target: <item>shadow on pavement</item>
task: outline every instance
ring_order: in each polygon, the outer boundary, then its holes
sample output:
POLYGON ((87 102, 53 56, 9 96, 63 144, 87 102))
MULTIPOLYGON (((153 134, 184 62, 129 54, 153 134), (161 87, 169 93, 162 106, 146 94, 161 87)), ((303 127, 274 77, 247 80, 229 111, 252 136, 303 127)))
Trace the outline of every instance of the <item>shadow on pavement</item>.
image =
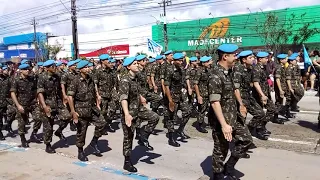
MULTIPOLYGON (((98 140, 98 145, 99 149, 101 152, 101 154, 112 150, 108 145, 109 145, 108 142, 108 140, 103 139, 99 139, 101 140, 98 140)), ((94 154, 94 152, 92 148, 88 145, 85 149, 85 151, 84 149, 86 155, 88 156, 89 155, 94 154)))
POLYGON ((138 146, 140 145, 136 146, 132 151, 132 160, 131 158, 133 165, 135 165, 137 164, 139 160, 142 162, 144 162, 148 164, 153 164, 155 163, 151 160, 158 158, 162 156, 163 155, 155 153, 148 151, 146 151, 146 148, 142 146, 138 146), (148 157, 146 158, 145 158, 141 160, 140 159, 146 155, 148 157))
POLYGON ((303 120, 299 120, 297 124, 301 126, 302 127, 310 129, 316 132, 320 133, 320 129, 318 129, 318 123, 314 122, 315 123, 303 120))
MULTIPOLYGON (((212 179, 213 179, 212 161, 211 156, 208 156, 200 165, 203 171, 204 175, 209 176, 211 180, 212 179)), ((240 178, 244 176, 244 174, 236 169, 235 170, 235 176, 238 178, 240 178)))
POLYGON ((67 137, 66 136, 66 140, 60 140, 54 143, 52 146, 54 149, 59 148, 66 148, 72 145, 75 145, 76 139, 76 135, 72 135, 67 137))

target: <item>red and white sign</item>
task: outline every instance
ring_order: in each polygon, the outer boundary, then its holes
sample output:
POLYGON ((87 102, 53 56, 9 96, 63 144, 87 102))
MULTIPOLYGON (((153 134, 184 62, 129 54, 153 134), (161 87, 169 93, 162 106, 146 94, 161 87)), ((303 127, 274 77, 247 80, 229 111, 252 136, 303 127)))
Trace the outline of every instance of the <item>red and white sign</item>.
POLYGON ((108 54, 112 56, 120 56, 129 55, 129 44, 124 44, 126 45, 118 45, 105 47, 101 49, 91 52, 83 54, 80 54, 81 57, 97 57, 102 54, 108 54))

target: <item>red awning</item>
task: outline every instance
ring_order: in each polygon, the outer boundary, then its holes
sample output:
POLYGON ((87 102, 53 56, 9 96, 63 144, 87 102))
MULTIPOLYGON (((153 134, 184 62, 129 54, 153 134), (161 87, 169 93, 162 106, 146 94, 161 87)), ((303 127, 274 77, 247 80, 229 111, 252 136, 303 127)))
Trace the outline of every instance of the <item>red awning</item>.
POLYGON ((102 54, 108 54, 112 56, 127 55, 129 55, 129 44, 124 44, 126 45, 118 45, 105 47, 101 49, 91 52, 83 54, 80 54, 80 57, 97 57, 102 54))

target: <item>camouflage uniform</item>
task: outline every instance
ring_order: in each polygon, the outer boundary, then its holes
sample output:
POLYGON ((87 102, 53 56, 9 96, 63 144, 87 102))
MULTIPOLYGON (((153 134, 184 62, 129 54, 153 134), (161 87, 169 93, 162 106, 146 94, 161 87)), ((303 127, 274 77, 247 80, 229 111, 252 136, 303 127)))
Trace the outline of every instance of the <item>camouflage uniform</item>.
POLYGON ((290 80, 291 86, 294 91, 294 93, 293 95, 290 91, 291 97, 291 101, 290 108, 291 106, 293 110, 297 110, 297 103, 301 100, 304 95, 304 90, 302 86, 301 85, 301 75, 300 70, 298 65, 296 65, 290 64, 286 69, 286 73, 285 71, 286 76, 286 80, 290 80))
POLYGON ((261 98, 259 94, 256 89, 257 88, 253 88, 252 92, 252 96, 255 98, 256 102, 258 102, 261 107, 265 107, 267 110, 265 120, 265 121, 261 123, 263 124, 264 128, 267 123, 268 122, 278 118, 278 114, 276 111, 276 109, 271 97, 270 89, 268 83, 268 75, 266 69, 266 67, 259 63, 257 65, 253 66, 252 80, 253 84, 254 82, 258 82, 264 95, 268 97, 268 99, 266 105, 263 105, 261 98))
POLYGON ((101 97, 101 109, 102 115, 103 115, 107 125, 109 127, 112 122, 112 117, 114 114, 116 110, 114 106, 116 105, 113 102, 112 96, 116 87, 118 82, 114 72, 109 68, 100 68, 96 73, 94 77, 94 82, 98 87, 99 94, 101 97))
POLYGON ((196 75, 194 80, 194 84, 198 86, 200 94, 201 98, 202 96, 203 103, 201 104, 200 105, 198 101, 198 108, 199 114, 197 120, 201 128, 203 125, 205 116, 208 111, 209 100, 208 83, 209 78, 211 71, 209 67, 209 69, 203 66, 200 66, 197 70, 196 75))
MULTIPOLYGON (((219 101, 221 106, 222 112, 227 124, 231 126, 233 130, 232 135, 235 142, 235 147, 231 151, 231 156, 226 165, 226 169, 229 166, 234 166, 239 159, 244 156, 252 143, 252 138, 249 131, 246 126, 244 121, 245 121, 237 111, 237 103, 236 98, 234 94, 235 89, 234 85, 232 81, 232 76, 230 72, 218 64, 213 73, 210 77, 208 85, 209 97, 209 101, 212 102, 219 101)), ((228 152, 229 148, 229 142, 225 138, 222 129, 221 125, 218 120, 211 106, 209 109, 208 120, 212 128, 212 135, 214 143, 214 147, 212 157, 212 167, 214 173, 222 173, 224 170, 224 162, 228 152)))
POLYGON ((37 85, 37 94, 42 93, 45 101, 45 103, 51 110, 51 115, 49 118, 45 113, 43 107, 42 108, 40 104, 36 109, 37 116, 38 116, 42 119, 43 123, 44 140, 44 144, 49 145, 52 141, 54 118, 57 115, 58 111, 58 98, 59 98, 58 94, 58 90, 60 85, 59 81, 59 77, 55 74, 54 74, 47 72, 43 72, 39 77, 37 85))
POLYGON ((3 119, 6 113, 7 109, 7 104, 8 93, 10 86, 9 78, 4 75, 0 75, 0 84, 1 88, 0 93, 0 140, 4 140, 4 137, 2 133, 3 123, 3 119))
POLYGON ((100 112, 96 106, 96 94, 93 80, 89 77, 86 79, 81 76, 82 75, 77 75, 73 80, 68 88, 67 95, 73 97, 75 112, 79 113, 77 128, 77 133, 76 146, 81 149, 85 144, 86 133, 88 127, 91 122, 95 125, 94 138, 101 138, 106 123, 103 117, 100 112))
POLYGON ((286 68, 282 65, 278 64, 277 66, 276 64, 275 76, 274 74, 275 79, 275 83, 274 87, 275 93, 275 100, 276 100, 275 104, 276 108, 286 116, 290 116, 289 109, 291 102, 291 93, 287 85, 286 79, 287 81, 286 68), (283 108, 283 104, 284 98, 281 97, 279 88, 276 82, 277 79, 280 79, 281 88, 285 93, 284 95, 286 99, 285 105, 283 108))
POLYGON ((234 77, 233 78, 234 85, 236 89, 239 89, 243 104, 247 109, 247 110, 253 117, 250 121, 248 125, 249 129, 252 128, 256 128, 258 134, 257 135, 258 138, 263 138, 263 133, 259 133, 263 131, 264 122, 266 122, 265 118, 266 118, 265 112, 264 112, 262 107, 260 105, 252 95, 252 67, 251 65, 248 69, 245 65, 242 64, 238 64, 240 65, 234 67, 233 72, 234 77))
POLYGON ((124 100, 128 100, 128 107, 129 113, 133 118, 132 122, 131 127, 127 126, 123 117, 122 120, 122 127, 124 135, 123 144, 123 154, 126 158, 131 156, 133 136, 134 136, 134 130, 139 126, 142 121, 148 121, 147 125, 143 126, 141 129, 141 137, 144 138, 143 141, 146 141, 156 126, 159 120, 159 116, 154 112, 149 110, 141 104, 140 99, 141 91, 141 87, 137 77, 132 77, 129 73, 121 78, 119 84, 119 88, 120 102, 124 100))
MULTIPOLYGON (((174 113, 175 115, 177 111, 179 108, 182 112, 182 121, 177 132, 180 137, 184 138, 188 138, 183 132, 186 125, 190 117, 192 112, 192 108, 189 102, 188 95, 188 93, 185 87, 186 87, 185 74, 185 70, 180 67, 178 67, 174 65, 169 65, 168 63, 164 79, 164 86, 169 87, 173 102, 175 103, 175 109, 172 113, 169 109, 169 102, 168 98, 164 98, 164 103, 166 107, 164 118, 167 119, 166 124, 166 128, 168 129, 169 135, 169 136, 173 136, 169 133, 174 133, 174 113)), ((169 137, 169 141, 170 141, 170 137, 169 137)))
POLYGON ((17 110, 13 101, 11 97, 11 95, 10 91, 11 85, 14 79, 14 77, 7 77, 9 82, 9 86, 7 90, 7 99, 6 97, 7 105, 7 109, 6 113, 7 117, 7 128, 10 128, 10 130, 12 130, 12 126, 11 128, 12 122, 16 119, 16 112, 17 110))
POLYGON ((197 105, 194 101, 196 96, 194 87, 195 83, 195 79, 197 74, 197 68, 193 67, 190 64, 186 70, 186 80, 188 80, 189 78, 190 85, 193 91, 191 95, 189 94, 188 93, 190 104, 191 102, 192 108, 192 117, 196 117, 198 116, 197 105))
POLYGON ((34 77, 35 76, 29 76, 25 78, 20 77, 16 77, 12 83, 10 90, 10 92, 14 92, 16 95, 19 103, 24 109, 24 113, 20 113, 18 110, 16 111, 17 115, 18 125, 18 134, 23 136, 26 132, 25 128, 26 122, 27 122, 29 117, 29 113, 32 113, 32 117, 33 117, 35 121, 34 128, 36 130, 40 129, 41 124, 41 120, 37 116, 34 111, 37 103, 36 100, 36 81, 34 77))

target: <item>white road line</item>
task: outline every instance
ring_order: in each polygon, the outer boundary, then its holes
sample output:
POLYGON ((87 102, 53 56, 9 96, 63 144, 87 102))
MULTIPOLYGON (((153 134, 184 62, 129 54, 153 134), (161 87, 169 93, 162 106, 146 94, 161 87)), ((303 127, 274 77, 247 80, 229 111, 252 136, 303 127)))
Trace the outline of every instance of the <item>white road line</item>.
POLYGON ((302 113, 307 114, 319 114, 319 111, 311 111, 299 110, 301 111, 296 114, 302 113))
MULTIPOLYGON (((315 143, 304 141, 300 141, 288 140, 284 139, 272 138, 269 137, 268 139, 269 141, 280 142, 288 143, 293 144, 307 145, 311 146, 315 146, 317 144, 315 143)), ((255 139, 258 139, 254 137, 252 137, 255 139)))

